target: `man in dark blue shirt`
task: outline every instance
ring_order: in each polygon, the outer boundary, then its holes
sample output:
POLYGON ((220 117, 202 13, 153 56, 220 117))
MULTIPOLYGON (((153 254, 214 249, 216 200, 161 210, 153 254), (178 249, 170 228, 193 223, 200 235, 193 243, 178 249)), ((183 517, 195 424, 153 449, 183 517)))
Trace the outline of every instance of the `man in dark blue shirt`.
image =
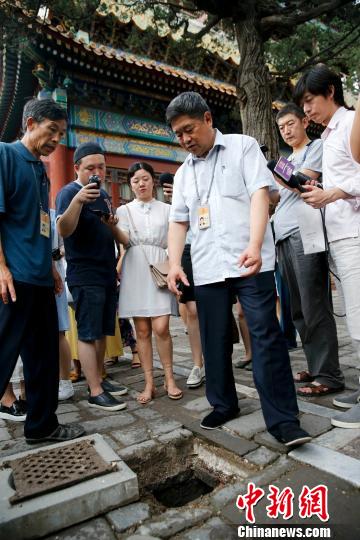
MULTIPOLYGON (((52 267, 49 209, 49 183, 41 157, 51 155, 66 132, 67 113, 52 100, 41 100, 33 99, 26 104, 23 113, 23 127, 25 134, 21 140, 11 144, 0 143, 0 282, 1 290, 0 313, 0 396, 4 395, 20 352, 23 360, 27 399, 27 414, 24 431, 27 442, 62 441, 76 438, 84 433, 82 426, 59 426, 55 412, 57 407, 59 368, 58 324, 54 292, 60 292, 62 287, 61 278, 52 267)), ((1 409, 12 409, 2 404, 1 409)))
POLYGON ((116 314, 116 266, 114 237, 117 237, 116 219, 113 215, 110 200, 105 190, 100 188, 100 182, 104 182, 106 170, 104 151, 97 143, 88 142, 79 145, 74 154, 74 160, 77 179, 64 187, 58 194, 56 200, 57 225, 59 233, 64 239, 65 255, 67 263, 67 282, 74 301, 78 333, 78 350, 80 362, 89 386, 89 406, 109 411, 117 411, 125 408, 127 404, 113 397, 122 395, 128 392, 126 388, 102 379, 106 335, 114 335, 116 314))

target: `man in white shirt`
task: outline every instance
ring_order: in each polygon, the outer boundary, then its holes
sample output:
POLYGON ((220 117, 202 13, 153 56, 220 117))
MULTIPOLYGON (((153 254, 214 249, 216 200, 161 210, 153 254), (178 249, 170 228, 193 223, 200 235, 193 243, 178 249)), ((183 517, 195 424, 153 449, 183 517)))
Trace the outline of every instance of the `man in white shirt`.
MULTIPOLYGON (((349 333, 355 345, 357 355, 360 360, 360 177, 360 166, 353 158, 350 147, 350 135, 355 113, 346 109, 340 77, 324 65, 320 64, 304 74, 298 82, 295 89, 295 99, 303 108, 309 119, 326 126, 322 135, 323 143, 323 190, 313 186, 308 186, 308 192, 302 195, 303 200, 314 208, 326 208, 325 221, 329 245, 330 265, 335 275, 339 278, 344 298, 349 333)), ((332 417, 332 424, 338 427, 349 428, 360 428, 360 390, 349 396, 334 399, 333 404, 350 410, 344 414, 332 417)))
POLYGON ((182 147, 191 152, 175 175, 169 232, 169 249, 170 269, 168 281, 170 290, 177 292, 176 283, 180 281, 187 285, 187 279, 180 262, 188 226, 193 234, 191 250, 195 288, 206 374, 206 395, 214 410, 201 421, 203 429, 215 429, 238 415, 239 410, 232 368, 231 304, 234 294, 239 298, 247 320, 252 341, 254 381, 258 390, 266 425, 270 433, 289 446, 299 445, 310 440, 309 436, 299 425, 295 391, 286 344, 280 330, 275 311, 274 261, 275 257, 272 235, 268 221, 269 189, 273 181, 259 146, 253 138, 241 135, 224 135, 213 128, 211 112, 205 100, 196 92, 186 92, 174 98, 167 108, 166 117, 182 147))
MULTIPOLYGON (((309 370, 298 372, 294 379, 298 383, 311 383, 296 390, 299 395, 307 397, 318 397, 342 390, 344 386, 344 378, 339 366, 337 332, 328 290, 328 269, 326 252, 321 252, 305 254, 299 224, 302 220, 311 218, 312 213, 316 219, 320 211, 306 207, 298 190, 288 187, 275 174, 275 178, 279 183, 280 190, 270 192, 272 202, 278 203, 273 217, 274 233, 280 271, 288 286, 289 292, 292 318, 301 338, 309 370), (307 210, 305 218, 300 215, 303 210, 307 210)), ((322 170, 322 141, 319 139, 312 141, 308 138, 306 131, 308 120, 301 108, 291 103, 284 106, 277 115, 276 119, 282 139, 294 150, 288 158, 294 167, 294 173, 301 172, 315 180, 319 178, 322 170)))

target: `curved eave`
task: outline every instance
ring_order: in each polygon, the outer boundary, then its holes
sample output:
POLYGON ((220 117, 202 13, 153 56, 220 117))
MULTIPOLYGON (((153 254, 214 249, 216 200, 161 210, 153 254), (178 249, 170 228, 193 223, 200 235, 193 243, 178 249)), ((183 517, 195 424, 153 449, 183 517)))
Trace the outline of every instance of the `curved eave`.
POLYGON ((31 65, 25 59, 23 51, 12 52, 5 45, 1 57, 2 83, 0 87, 0 141, 5 142, 10 142, 14 140, 18 134, 21 124, 22 112, 25 101, 33 96, 34 80, 31 71, 31 65))

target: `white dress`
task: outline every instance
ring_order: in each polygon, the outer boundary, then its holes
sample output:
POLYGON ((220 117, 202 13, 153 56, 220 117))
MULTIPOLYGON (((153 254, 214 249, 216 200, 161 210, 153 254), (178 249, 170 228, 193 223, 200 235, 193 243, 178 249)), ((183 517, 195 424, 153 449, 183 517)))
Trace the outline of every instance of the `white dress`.
POLYGON ((134 317, 152 317, 171 314, 178 315, 177 303, 174 295, 166 289, 160 289, 155 285, 149 269, 149 263, 165 262, 167 255, 166 251, 167 245, 168 224, 170 208, 168 204, 153 199, 146 203, 135 200, 126 205, 130 211, 137 233, 135 233, 127 211, 125 205, 117 209, 118 227, 123 231, 129 234, 130 240, 130 246, 127 250, 122 263, 119 303, 119 316, 123 318, 134 317), (139 245, 139 236, 143 246, 139 245), (146 259, 143 249, 146 253, 146 259))

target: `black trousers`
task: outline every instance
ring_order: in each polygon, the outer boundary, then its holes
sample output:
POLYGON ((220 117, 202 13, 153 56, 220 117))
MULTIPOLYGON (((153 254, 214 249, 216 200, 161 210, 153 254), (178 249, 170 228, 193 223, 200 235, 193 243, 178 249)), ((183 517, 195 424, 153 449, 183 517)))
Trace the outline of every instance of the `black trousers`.
POLYGON ((232 367, 231 303, 235 293, 243 308, 251 339, 254 381, 259 394, 264 417, 267 428, 275 436, 279 435, 279 424, 299 423, 297 418, 298 410, 295 390, 286 343, 276 316, 276 296, 273 272, 270 271, 246 278, 232 278, 221 282, 195 287, 195 292, 206 371, 206 394, 208 400, 215 410, 224 413, 239 410, 232 367))
POLYGON ((28 410, 24 428, 25 437, 41 437, 46 436, 56 429, 58 422, 55 412, 58 403, 59 365, 59 338, 57 313, 54 292, 53 288, 14 282, 17 300, 6 305, 0 302, 0 396, 2 397, 13 373, 20 351, 23 363, 25 386, 28 410))

